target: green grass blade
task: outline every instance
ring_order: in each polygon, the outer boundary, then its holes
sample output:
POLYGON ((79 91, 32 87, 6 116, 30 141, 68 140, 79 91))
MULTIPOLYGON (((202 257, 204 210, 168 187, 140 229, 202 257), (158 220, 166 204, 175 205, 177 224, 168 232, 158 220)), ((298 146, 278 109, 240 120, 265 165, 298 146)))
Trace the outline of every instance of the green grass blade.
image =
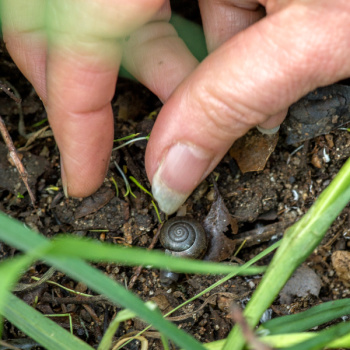
MULTIPOLYGON (((120 323, 126 321, 135 317, 136 315, 135 313, 127 309, 126 309, 119 311, 109 325, 99 345, 98 350, 109 350, 111 347, 113 338, 116 332, 119 327, 120 323)), ((152 309, 150 302, 148 302, 144 304, 146 304, 150 305, 152 309)), ((153 305, 153 308, 156 308, 156 305, 153 305)))
POLYGON ((133 311, 140 317, 165 334, 180 346, 184 347, 186 349, 203 349, 202 345, 193 338, 183 331, 179 330, 175 325, 165 320, 158 310, 151 310, 144 302, 98 270, 90 266, 82 260, 62 257, 63 258, 48 258, 49 262, 59 269, 77 280, 81 281, 97 292, 106 296, 115 303, 133 311))
POLYGON ((129 179, 138 187, 144 192, 150 196, 152 199, 153 197, 153 196, 151 192, 150 192, 136 180, 133 176, 129 176, 129 179))
POLYGON ((292 350, 313 350, 324 349, 328 344, 337 339, 348 334, 350 331, 350 322, 345 322, 347 323, 342 323, 335 325, 317 333, 317 336, 314 337, 301 343, 299 343, 293 346, 288 347, 285 349, 292 350))
MULTIPOLYGON (((348 160, 328 187, 323 192, 307 213, 298 222, 288 229, 276 253, 263 278, 244 311, 245 316, 249 325, 254 328, 259 321, 260 317, 273 301, 286 282, 298 266, 308 257, 321 241, 331 224, 350 200, 350 160, 348 160)), ((236 325, 229 335, 227 339, 224 350, 239 350, 243 348, 245 342, 239 327, 236 325)))
POLYGON ((7 303, 4 305, 3 312, 4 317, 21 330, 46 348, 52 350, 69 350, 73 349, 86 350, 90 350, 94 349, 78 338, 72 335, 67 331, 48 318, 44 316, 39 312, 35 310, 20 299, 8 292, 7 291, 6 296, 7 303))
MULTIPOLYGON (((28 256, 19 256, 10 260, 2 262, 0 265, 0 315, 2 315, 4 307, 8 302, 7 297, 9 289, 10 290, 13 288, 20 277, 22 271, 28 267, 32 263, 32 258, 28 256)), ((0 316, 0 340, 2 335, 2 319, 0 316)))
MULTIPOLYGON (((160 312, 156 310, 152 310, 137 297, 116 282, 106 276, 100 271, 90 266, 82 260, 78 259, 63 257, 47 257, 47 261, 58 269, 75 279, 81 281, 94 290, 106 296, 113 302, 133 311, 140 317, 158 329, 177 344, 182 347, 189 350, 204 350, 203 346, 196 340, 182 330, 178 329, 175 325, 164 319, 160 312)), ((11 219, 7 218, 4 214, 0 214, 0 222, 6 222, 6 231, 2 225, 0 228, 0 239, 9 244, 19 249, 26 251, 31 251, 43 246, 49 241, 41 235, 24 227, 23 224, 11 219)))
POLYGON ((342 299, 340 300, 332 301, 320 304, 298 314, 288 315, 276 318, 266 322, 259 327, 258 333, 271 335, 276 334, 281 334, 301 332, 323 324, 345 315, 350 315, 350 299, 342 299))
POLYGON ((189 273, 216 274, 237 273, 246 275, 262 273, 266 267, 250 267, 243 270, 238 266, 215 263, 211 262, 172 257, 156 251, 151 251, 141 248, 132 248, 104 243, 73 236, 65 236, 57 237, 53 242, 50 251, 47 252, 47 255, 60 257, 58 256, 74 257, 96 262, 106 261, 111 262, 120 263, 131 266, 151 266, 157 268, 167 268, 176 272, 189 273))
POLYGON ((13 288, 20 277, 21 273, 32 263, 33 259, 32 257, 26 255, 20 256, 1 262, 0 267, 0 314, 3 307, 7 302, 5 296, 9 293, 7 292, 13 288))
MULTIPOLYGON (((258 339, 260 340, 268 345, 274 349, 284 349, 318 337, 319 334, 316 332, 308 333, 294 333, 277 335, 265 336, 258 339)), ((327 349, 333 349, 350 348, 350 333, 327 344, 327 349)), ((225 344, 225 340, 217 341, 205 344, 205 348, 209 350, 222 350, 225 344)))

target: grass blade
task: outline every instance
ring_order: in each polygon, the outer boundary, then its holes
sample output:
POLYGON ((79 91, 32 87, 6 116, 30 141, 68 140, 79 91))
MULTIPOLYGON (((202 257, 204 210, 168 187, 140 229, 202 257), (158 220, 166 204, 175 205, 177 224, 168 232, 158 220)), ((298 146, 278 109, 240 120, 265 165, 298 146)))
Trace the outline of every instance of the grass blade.
POLYGON ((8 292, 5 295, 7 302, 3 308, 3 316, 25 333, 45 347, 46 349, 55 350, 69 350, 73 349, 86 350, 90 350, 94 349, 78 338, 72 335, 67 331, 48 318, 44 316, 39 312, 35 310, 20 299, 8 292))
MULTIPOLYGON (((63 257, 47 257, 47 261, 58 269, 75 279, 83 282, 94 290, 106 296, 112 301, 117 304, 134 311, 138 316, 154 326, 180 346, 186 349, 203 350, 204 348, 199 342, 183 331, 179 329, 173 324, 165 320, 159 311, 151 309, 147 306, 141 300, 114 281, 106 276, 100 271, 90 266, 82 260, 78 259, 63 257)), ((14 220, 7 218, 6 231, 1 225, 0 230, 0 237, 4 242, 24 251, 32 251, 47 244, 48 240, 41 235, 24 227, 22 224, 14 220)), ((5 218, 4 214, 0 214, 0 219, 5 218)))
POLYGON ((338 339, 340 337, 347 335, 350 331, 350 321, 345 323, 341 323, 324 330, 317 333, 317 336, 314 337, 301 343, 296 344, 293 346, 288 347, 285 349, 292 350, 315 350, 322 349, 326 346, 333 341, 338 339))
MULTIPOLYGON (((20 276, 22 271, 28 267, 31 263, 33 259, 28 256, 20 256, 4 262, 0 263, 0 282, 1 280, 0 289, 0 316, 3 314, 2 312, 5 306, 8 302, 7 296, 9 290, 14 287, 20 276)), ((2 318, 0 317, 0 340, 2 336, 2 318)))
MULTIPOLYGON (((107 350, 111 349, 112 341, 115 334, 119 327, 120 323, 126 321, 135 317, 135 313, 127 309, 126 309, 119 311, 109 325, 101 341, 97 350, 107 350)), ((149 302, 145 303, 149 305, 152 309, 152 304, 149 302)), ((153 305, 153 308, 156 308, 156 305, 153 305)))
POLYGON ((242 270, 239 266, 216 263, 211 262, 172 257, 156 251, 149 251, 145 249, 132 247, 132 248, 104 243, 74 236, 65 236, 57 237, 52 243, 50 250, 47 255, 60 257, 58 256, 74 257, 96 262, 106 261, 111 262, 120 263, 131 266, 150 266, 163 269, 167 268, 176 272, 189 273, 216 274, 237 273, 247 275, 251 274, 255 275, 264 272, 266 267, 252 267, 242 270))
MULTIPOLYGON (((348 160, 328 187, 323 192, 307 213, 298 222, 288 229, 276 253, 263 278, 244 311, 245 316, 249 325, 254 328, 259 321, 260 317, 273 301, 286 282, 298 266, 308 257, 321 241, 331 224, 350 200, 350 160, 348 160)), ((229 335, 223 350, 239 350, 243 348, 245 342, 239 327, 236 325, 229 335)))
POLYGON ((294 333, 304 331, 323 324, 345 315, 350 314, 350 299, 343 299, 324 303, 323 303, 303 312, 296 314, 279 317, 271 320, 263 324, 259 327, 258 333, 263 334, 270 334, 268 335, 279 334, 294 333))
MULTIPOLYGON (((274 349, 284 349, 318 337, 317 331, 312 333, 294 333, 277 335, 265 336, 258 339, 270 346, 274 349)), ((350 349, 350 333, 327 344, 327 349, 334 349, 338 350, 342 348, 350 349)), ((225 339, 223 340, 217 341, 210 343, 205 344, 205 348, 209 350, 222 350, 225 343, 225 339)))

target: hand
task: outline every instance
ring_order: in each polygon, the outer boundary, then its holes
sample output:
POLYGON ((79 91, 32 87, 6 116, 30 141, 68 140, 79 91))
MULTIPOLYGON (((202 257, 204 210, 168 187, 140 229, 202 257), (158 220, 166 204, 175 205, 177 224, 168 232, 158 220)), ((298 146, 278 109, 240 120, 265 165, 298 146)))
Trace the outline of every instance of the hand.
POLYGON ((53 132, 61 154, 62 183, 66 194, 78 197, 87 196, 96 191, 103 181, 108 167, 113 141, 113 116, 110 102, 114 94, 118 71, 123 51, 123 59, 130 73, 152 90, 164 102, 176 86, 199 64, 168 22, 171 13, 168 1, 160 0, 57 0, 1 0, 0 5, 4 39, 9 52, 20 69, 31 82, 44 103, 53 132))
POLYGON ((162 210, 170 214, 176 211, 194 189, 215 167, 228 150, 234 141, 256 125, 269 129, 278 126, 284 118, 288 107, 304 95, 317 87, 324 86, 350 76, 350 2, 346 0, 329 1, 325 0, 273 0, 251 1, 237 0, 225 1, 201 0, 200 4, 207 43, 210 50, 216 49, 180 85, 162 108, 151 134, 146 153, 146 169, 152 185, 152 191, 162 210), (240 31, 261 15, 259 3, 265 7, 267 16, 244 30, 240 31))

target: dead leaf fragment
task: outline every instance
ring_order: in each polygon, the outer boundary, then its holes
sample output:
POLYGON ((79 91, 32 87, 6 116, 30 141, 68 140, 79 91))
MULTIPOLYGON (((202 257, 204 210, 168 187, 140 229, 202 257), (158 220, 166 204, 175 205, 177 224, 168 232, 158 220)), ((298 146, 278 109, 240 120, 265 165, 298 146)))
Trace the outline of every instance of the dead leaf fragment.
POLYGON ((236 141, 230 150, 231 157, 235 159, 240 169, 243 173, 254 171, 260 171, 264 169, 267 161, 274 150, 276 146, 279 137, 278 133, 271 135, 262 134, 257 129, 252 129, 245 135, 236 141))
POLYGON ((296 270, 292 276, 288 281, 280 293, 280 302, 283 304, 291 304, 293 296, 301 297, 305 297, 310 294, 318 297, 321 287, 322 283, 320 278, 312 269, 307 266, 301 266, 296 270))
POLYGON ((214 185, 216 195, 216 199, 213 203, 210 210, 203 223, 204 228, 207 234, 209 245, 208 249, 204 258, 204 260, 221 261, 231 257, 233 253, 235 248, 235 244, 233 240, 228 238, 224 233, 228 230, 228 225, 231 225, 232 228, 236 227, 237 223, 234 218, 232 218, 224 202, 222 197, 216 187, 216 185, 214 185))
POLYGON ((349 251, 345 251, 337 250, 339 251, 335 251, 332 255, 332 263, 335 270, 338 276, 346 285, 350 285, 350 253, 349 251))
POLYGON ((78 219, 90 214, 91 214, 97 211, 107 204, 115 195, 115 193, 111 188, 107 187, 101 187, 99 190, 89 197, 85 198, 77 209, 75 213, 75 219, 78 219))

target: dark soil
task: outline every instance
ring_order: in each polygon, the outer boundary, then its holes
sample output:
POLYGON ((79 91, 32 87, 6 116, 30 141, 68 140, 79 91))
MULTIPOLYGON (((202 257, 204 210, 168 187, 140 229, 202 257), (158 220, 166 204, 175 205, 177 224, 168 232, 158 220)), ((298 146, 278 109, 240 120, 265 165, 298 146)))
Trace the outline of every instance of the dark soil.
MULTIPOLYGON (((109 173, 101 190, 90 199, 67 199, 63 196, 60 177, 59 154, 53 136, 46 136, 33 142, 24 153, 23 163, 30 174, 30 184, 35 194, 37 208, 33 209, 28 195, 15 168, 7 161, 7 148, 0 144, 0 210, 50 238, 62 232, 130 246, 149 247, 158 227, 158 220, 149 197, 132 183, 131 188, 136 197, 129 195, 125 197, 125 185, 114 164, 114 160, 145 187, 150 190, 144 167, 145 141, 114 152, 109 173), (117 181, 120 192, 117 197, 111 176, 117 181)), ((254 232, 268 230, 278 222, 278 228, 262 243, 253 237, 249 247, 245 246, 232 261, 246 262, 282 236, 283 229, 301 217, 335 176, 350 154, 350 135, 348 131, 338 129, 325 136, 319 136, 307 142, 287 146, 282 135, 264 170, 242 174, 233 160, 228 154, 214 171, 219 190, 230 213, 236 220, 238 227, 238 237, 248 231, 254 232), (301 145, 305 146, 293 155, 293 151, 301 145), (324 156, 324 152, 329 155, 329 162, 324 156)), ((203 343, 225 338, 234 324, 228 315, 229 306, 234 301, 243 307, 259 283, 261 277, 251 278, 237 277, 227 282, 174 314, 176 323, 203 343), (191 312, 191 316, 183 319, 181 315, 191 312)), ((346 297, 350 294, 347 284, 338 278, 331 261, 332 252, 349 248, 349 211, 345 210, 336 220, 319 247, 308 259, 306 263, 319 277, 321 285, 319 295, 292 296, 288 303, 281 303, 278 297, 271 309, 272 317, 299 312, 319 303, 346 297)), ((38 297, 36 308, 45 314, 62 313, 71 313, 73 317, 74 333, 93 346, 98 343, 116 310, 114 306, 102 301, 83 306, 70 294, 59 287, 44 283, 40 288, 17 294, 30 304, 38 297)), ((135 82, 119 79, 113 105, 115 116, 115 139, 140 132, 145 136, 149 133, 161 104, 150 92, 135 82)), ((131 290, 142 299, 155 301, 164 313, 192 297, 217 281, 220 277, 182 275, 178 283, 169 287, 163 287, 159 280, 159 270, 142 270, 131 290)), ((26 135, 48 125, 33 126, 47 117, 40 101, 30 85, 17 69, 2 46, 0 54, 0 69, 3 82, 8 81, 21 94, 26 135)), ((202 222, 206 216, 214 200, 214 190, 211 179, 206 179, 186 202, 186 213, 202 222)), ((0 113, 17 149, 26 145, 27 139, 19 133, 19 107, 6 94, 0 94, 0 113)), ((114 264, 98 264, 99 269, 124 285, 129 285, 135 269, 114 264)), ((9 342, 17 340, 16 346, 20 347, 31 342, 25 335, 5 320, 3 339, 9 342)), ((74 281, 57 271, 51 279, 64 286, 87 293, 93 293, 78 281, 74 281)), ((131 332, 142 330, 146 324, 136 319, 123 324, 117 333, 119 337, 131 332)), ((42 276, 49 267, 38 263, 25 273, 21 281, 29 283, 31 276, 42 276)), ((162 349, 158 333, 153 331, 146 335, 153 349, 162 349)), ((17 253, 13 248, 0 244, 0 259, 6 259, 17 253)), ((68 329, 68 320, 56 318, 57 323, 68 329)), ((232 232, 225 233, 229 239, 235 238, 232 232)), ((137 349, 135 342, 125 348, 137 349)), ((260 263, 269 264, 270 256, 260 263)), ((158 242, 154 249, 162 249, 158 242)))

